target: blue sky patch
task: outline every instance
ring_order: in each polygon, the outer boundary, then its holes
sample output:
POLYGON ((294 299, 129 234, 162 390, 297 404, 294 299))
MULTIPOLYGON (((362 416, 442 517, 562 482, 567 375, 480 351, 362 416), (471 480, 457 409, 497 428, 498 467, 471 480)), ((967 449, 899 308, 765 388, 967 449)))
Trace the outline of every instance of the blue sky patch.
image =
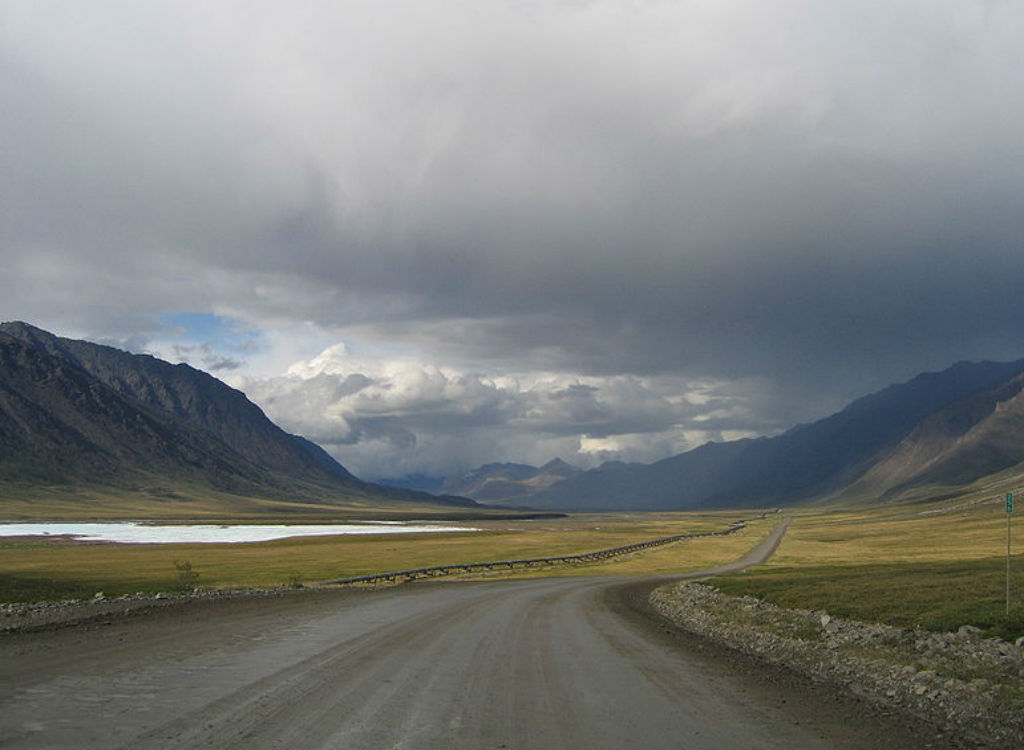
POLYGON ((233 318, 210 313, 180 312, 161 316, 159 321, 168 328, 172 338, 188 342, 208 344, 213 348, 222 352, 249 353, 261 348, 262 333, 233 318))
POLYGON ((163 351, 161 346, 154 353, 174 361, 186 362, 211 372, 235 370, 243 366, 246 357, 267 348, 263 332, 253 328, 238 319, 209 313, 180 312, 159 316, 158 321, 166 328, 169 350, 163 351))

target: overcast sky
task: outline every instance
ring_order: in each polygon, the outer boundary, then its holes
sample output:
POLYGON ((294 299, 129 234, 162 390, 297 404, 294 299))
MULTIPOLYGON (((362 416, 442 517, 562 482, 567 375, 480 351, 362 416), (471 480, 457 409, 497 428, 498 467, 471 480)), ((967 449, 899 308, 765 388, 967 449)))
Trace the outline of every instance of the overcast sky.
POLYGON ((191 363, 241 388, 283 427, 318 441, 352 471, 367 478, 453 473, 492 460, 543 463, 557 455, 585 467, 607 459, 652 461, 712 440, 772 433, 835 411, 854 397, 960 360, 1024 358, 1024 5, 1006 0, 462 1, 0 1, 0 317, 191 363))

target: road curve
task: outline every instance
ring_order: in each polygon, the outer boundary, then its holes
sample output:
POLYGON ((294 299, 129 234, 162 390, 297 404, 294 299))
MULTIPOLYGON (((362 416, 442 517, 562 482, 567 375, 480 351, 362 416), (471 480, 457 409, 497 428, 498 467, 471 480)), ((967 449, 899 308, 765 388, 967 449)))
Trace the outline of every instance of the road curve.
POLYGON ((147 616, 54 631, 0 637, 0 748, 262 749, 269 748, 376 750, 383 748, 557 750, 777 748, 912 748, 916 744, 909 734, 894 745, 894 729, 865 724, 864 716, 811 691, 751 679, 749 664, 741 668, 692 650, 657 623, 627 609, 623 579, 593 577, 411 585, 373 592, 335 591, 231 603, 199 602, 147 616))
POLYGON ((785 517, 765 539, 739 558, 734 561, 715 567, 678 575, 661 577, 671 580, 688 580, 697 579, 737 572, 764 563, 774 554, 792 521, 792 517, 785 517))

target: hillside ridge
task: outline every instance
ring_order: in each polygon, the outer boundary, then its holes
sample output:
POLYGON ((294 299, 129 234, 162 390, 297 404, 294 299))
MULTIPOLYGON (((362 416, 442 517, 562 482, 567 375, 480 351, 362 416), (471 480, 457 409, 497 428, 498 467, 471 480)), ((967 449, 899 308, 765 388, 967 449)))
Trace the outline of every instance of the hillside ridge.
POLYGON ((728 507, 772 507, 826 498, 852 500, 889 500, 926 485, 960 486, 1024 463, 1024 359, 1011 362, 958 362, 944 371, 924 373, 857 399, 843 409, 820 420, 795 426, 781 435, 707 444, 650 464, 611 462, 533 487, 521 480, 511 483, 483 467, 465 476, 491 476, 491 484, 462 485, 469 496, 485 501, 495 493, 520 505, 543 510, 679 510, 728 507))
POLYGON ((109 346, 59 337, 23 322, 0 323, 0 481, 26 486, 47 485, 96 485, 115 488, 136 488, 149 485, 197 484, 222 492, 319 502, 410 502, 451 505, 473 505, 472 501, 383 487, 359 480, 315 443, 280 429, 240 391, 187 364, 172 364, 149 355, 129 353, 109 346))

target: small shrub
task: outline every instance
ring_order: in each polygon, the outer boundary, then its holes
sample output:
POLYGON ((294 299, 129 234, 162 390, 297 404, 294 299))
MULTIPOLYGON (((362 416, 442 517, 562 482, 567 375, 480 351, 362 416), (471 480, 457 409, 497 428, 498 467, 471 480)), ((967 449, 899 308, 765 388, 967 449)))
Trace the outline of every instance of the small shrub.
POLYGON ((175 560, 174 566, 177 571, 177 577, 178 587, 182 590, 190 590, 195 588, 199 577, 199 573, 193 570, 192 565, 189 560, 179 561, 175 560))

